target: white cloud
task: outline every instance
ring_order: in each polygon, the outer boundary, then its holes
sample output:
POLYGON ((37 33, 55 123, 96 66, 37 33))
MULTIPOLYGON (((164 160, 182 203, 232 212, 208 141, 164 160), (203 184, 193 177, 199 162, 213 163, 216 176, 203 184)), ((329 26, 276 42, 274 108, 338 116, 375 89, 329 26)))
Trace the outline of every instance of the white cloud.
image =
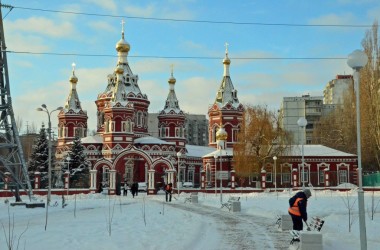
POLYGON ((15 32, 32 33, 46 36, 55 38, 70 37, 75 31, 75 29, 71 22, 63 21, 61 22, 50 19, 43 17, 31 17, 26 19, 18 19, 13 22, 11 21, 7 23, 8 29, 12 29, 15 32))
POLYGON ((117 28, 116 28, 115 26, 110 24, 109 22, 103 21, 93 21, 88 23, 87 24, 89 28, 96 30, 102 30, 108 33, 112 33, 117 31, 117 29, 118 28, 121 32, 121 26, 117 26, 117 28))
POLYGON ((118 8, 118 7, 115 2, 116 1, 110 0, 105 1, 103 0, 84 0, 85 3, 97 5, 98 6, 105 10, 110 10, 108 11, 116 12, 118 8))
POLYGON ((138 17, 152 17, 156 10, 155 4, 150 4, 142 7, 135 5, 133 5, 129 3, 128 5, 127 3, 127 7, 124 8, 124 12, 128 15, 138 17))
POLYGON ((358 21, 356 16, 351 13, 345 13, 338 15, 339 14, 335 14, 331 13, 333 14, 329 14, 315 18, 309 20, 309 24, 316 25, 340 25, 357 24, 361 24, 363 23, 358 21))

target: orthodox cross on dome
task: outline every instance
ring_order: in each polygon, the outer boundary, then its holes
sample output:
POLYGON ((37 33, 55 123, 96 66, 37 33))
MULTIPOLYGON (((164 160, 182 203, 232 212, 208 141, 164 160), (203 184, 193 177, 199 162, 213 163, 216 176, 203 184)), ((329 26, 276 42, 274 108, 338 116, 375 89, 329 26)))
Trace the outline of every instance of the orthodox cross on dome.
POLYGON ((121 25, 122 23, 122 37, 124 40, 124 26, 125 22, 122 18, 121 25))
POLYGON ((171 76, 173 76, 174 66, 174 64, 171 64, 171 76))
POLYGON ((75 73, 75 69, 76 65, 73 61, 72 66, 72 70, 74 76, 75 73))
POLYGON ((228 54, 228 47, 229 45, 226 41, 225 44, 226 49, 225 52, 227 56, 228 54))

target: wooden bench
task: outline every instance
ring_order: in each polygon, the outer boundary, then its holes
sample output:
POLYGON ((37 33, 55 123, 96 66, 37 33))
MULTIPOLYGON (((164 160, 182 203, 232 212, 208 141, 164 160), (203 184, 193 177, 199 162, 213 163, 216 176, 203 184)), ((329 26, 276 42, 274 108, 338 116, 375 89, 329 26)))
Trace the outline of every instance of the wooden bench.
POLYGON ((185 201, 183 202, 187 203, 185 202, 190 202, 191 204, 192 200, 192 196, 198 195, 198 192, 194 192, 190 193, 186 198, 185 196, 185 201))
MULTIPOLYGON (((313 217, 310 223, 311 224, 307 224, 307 231, 313 231, 320 232, 323 226, 325 221, 319 217, 317 216, 313 217)), ((292 234, 292 239, 290 243, 291 244, 293 244, 295 242, 300 242, 300 231, 294 230, 290 230, 291 236, 292 234)))
POLYGON ((240 200, 240 197, 230 197, 227 202, 223 203, 222 204, 221 208, 222 210, 225 206, 230 212, 231 210, 233 201, 234 202, 236 202, 240 200))

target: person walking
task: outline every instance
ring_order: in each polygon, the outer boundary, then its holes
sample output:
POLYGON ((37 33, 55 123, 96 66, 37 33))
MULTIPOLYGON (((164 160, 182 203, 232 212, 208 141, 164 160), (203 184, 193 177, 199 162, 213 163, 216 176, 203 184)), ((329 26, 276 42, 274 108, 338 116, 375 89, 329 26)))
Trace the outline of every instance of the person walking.
POLYGON ((167 203, 169 199, 169 202, 171 202, 172 196, 172 183, 167 184, 165 187, 166 201, 167 203))
POLYGON ((131 187, 131 191, 133 198, 135 197, 136 187, 135 183, 133 183, 131 187))
POLYGON ((123 195, 126 196, 127 196, 128 190, 128 185, 126 181, 124 184, 124 186, 123 195))
POLYGON ((304 190, 297 193, 292 197, 289 200, 289 207, 288 212, 290 215, 292 219, 293 223, 293 230, 303 231, 303 220, 307 225, 307 218, 308 220, 307 211, 307 204, 308 198, 312 197, 310 189, 305 189, 304 190))

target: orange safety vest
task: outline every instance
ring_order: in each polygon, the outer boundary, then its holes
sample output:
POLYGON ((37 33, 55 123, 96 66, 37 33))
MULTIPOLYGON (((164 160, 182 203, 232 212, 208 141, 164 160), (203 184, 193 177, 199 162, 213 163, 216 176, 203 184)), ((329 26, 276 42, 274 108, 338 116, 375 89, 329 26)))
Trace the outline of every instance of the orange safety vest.
POLYGON ((303 198, 297 198, 292 206, 292 208, 291 206, 288 210, 288 212, 296 216, 301 216, 300 210, 299 209, 298 202, 301 200, 303 200, 303 198))

